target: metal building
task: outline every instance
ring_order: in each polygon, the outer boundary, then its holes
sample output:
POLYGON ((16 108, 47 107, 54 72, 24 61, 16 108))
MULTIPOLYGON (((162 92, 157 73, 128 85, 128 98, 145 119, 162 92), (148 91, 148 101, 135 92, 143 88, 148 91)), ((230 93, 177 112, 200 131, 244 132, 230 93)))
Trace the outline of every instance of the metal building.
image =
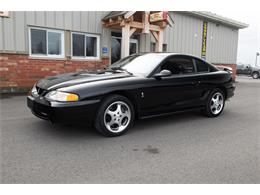
POLYGON ((23 91, 32 86, 35 81, 45 76, 55 75, 60 73, 102 68, 126 55, 138 52, 163 51, 171 52, 188 53, 204 58, 208 61, 215 64, 227 65, 234 68, 236 64, 238 40, 238 33, 239 29, 246 28, 246 24, 207 12, 129 12, 125 11, 119 12, 103 12, 99 11, 71 12, 45 11, 47 12, 15 12, 0 12, 0 82, 1 92, 10 91, 23 91), (123 22, 132 24, 127 31, 123 22))

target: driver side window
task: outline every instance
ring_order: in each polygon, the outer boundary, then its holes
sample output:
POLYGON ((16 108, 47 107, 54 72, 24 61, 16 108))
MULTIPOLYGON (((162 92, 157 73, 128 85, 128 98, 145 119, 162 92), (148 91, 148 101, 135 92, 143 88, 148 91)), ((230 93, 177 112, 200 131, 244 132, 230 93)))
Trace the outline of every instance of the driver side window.
POLYGON ((192 60, 193 59, 185 56, 184 57, 180 56, 173 56, 173 57, 166 59, 161 66, 159 71, 166 70, 170 70, 173 75, 186 74, 191 74, 195 72, 194 65, 192 60))

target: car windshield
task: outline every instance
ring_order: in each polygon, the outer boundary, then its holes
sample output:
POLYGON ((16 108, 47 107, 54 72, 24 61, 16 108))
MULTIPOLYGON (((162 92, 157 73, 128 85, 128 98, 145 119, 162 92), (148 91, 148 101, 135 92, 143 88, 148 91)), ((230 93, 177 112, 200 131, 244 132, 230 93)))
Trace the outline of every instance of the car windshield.
POLYGON ((109 68, 115 70, 115 69, 124 70, 130 73, 138 75, 147 76, 152 72, 155 68, 166 56, 161 54, 136 54, 124 58, 120 60, 109 66, 109 68))

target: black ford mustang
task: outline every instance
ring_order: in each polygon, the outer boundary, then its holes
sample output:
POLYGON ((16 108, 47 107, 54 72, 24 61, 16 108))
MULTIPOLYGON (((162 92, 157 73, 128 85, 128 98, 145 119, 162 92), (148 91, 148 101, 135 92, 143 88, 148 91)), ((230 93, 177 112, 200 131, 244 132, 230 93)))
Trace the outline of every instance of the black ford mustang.
POLYGON ((204 114, 210 117, 216 117, 224 110, 225 100, 234 95, 235 87, 230 73, 220 70, 205 61, 193 56, 173 53, 149 53, 145 54, 137 54, 126 57, 115 63, 110 66, 105 70, 93 72, 83 72, 64 74, 43 79, 36 83, 27 99, 27 103, 33 114, 40 118, 52 121, 75 121, 80 119, 94 125, 98 131, 107 136, 116 136, 125 133, 133 123, 134 119, 150 117, 182 111, 194 109, 198 109, 202 110, 204 114))

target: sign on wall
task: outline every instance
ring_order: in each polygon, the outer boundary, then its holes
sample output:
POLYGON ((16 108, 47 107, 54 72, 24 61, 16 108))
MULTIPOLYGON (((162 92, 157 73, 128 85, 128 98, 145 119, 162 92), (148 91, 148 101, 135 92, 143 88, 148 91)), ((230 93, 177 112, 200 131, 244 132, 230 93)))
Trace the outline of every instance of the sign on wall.
POLYGON ((160 11, 162 12, 158 12, 150 14, 149 20, 151 21, 149 22, 155 22, 167 20, 168 14, 168 12, 164 11, 160 11))
POLYGON ((206 59, 206 53, 207 39, 207 22, 205 21, 203 22, 202 37, 202 47, 201 54, 201 58, 206 59))

